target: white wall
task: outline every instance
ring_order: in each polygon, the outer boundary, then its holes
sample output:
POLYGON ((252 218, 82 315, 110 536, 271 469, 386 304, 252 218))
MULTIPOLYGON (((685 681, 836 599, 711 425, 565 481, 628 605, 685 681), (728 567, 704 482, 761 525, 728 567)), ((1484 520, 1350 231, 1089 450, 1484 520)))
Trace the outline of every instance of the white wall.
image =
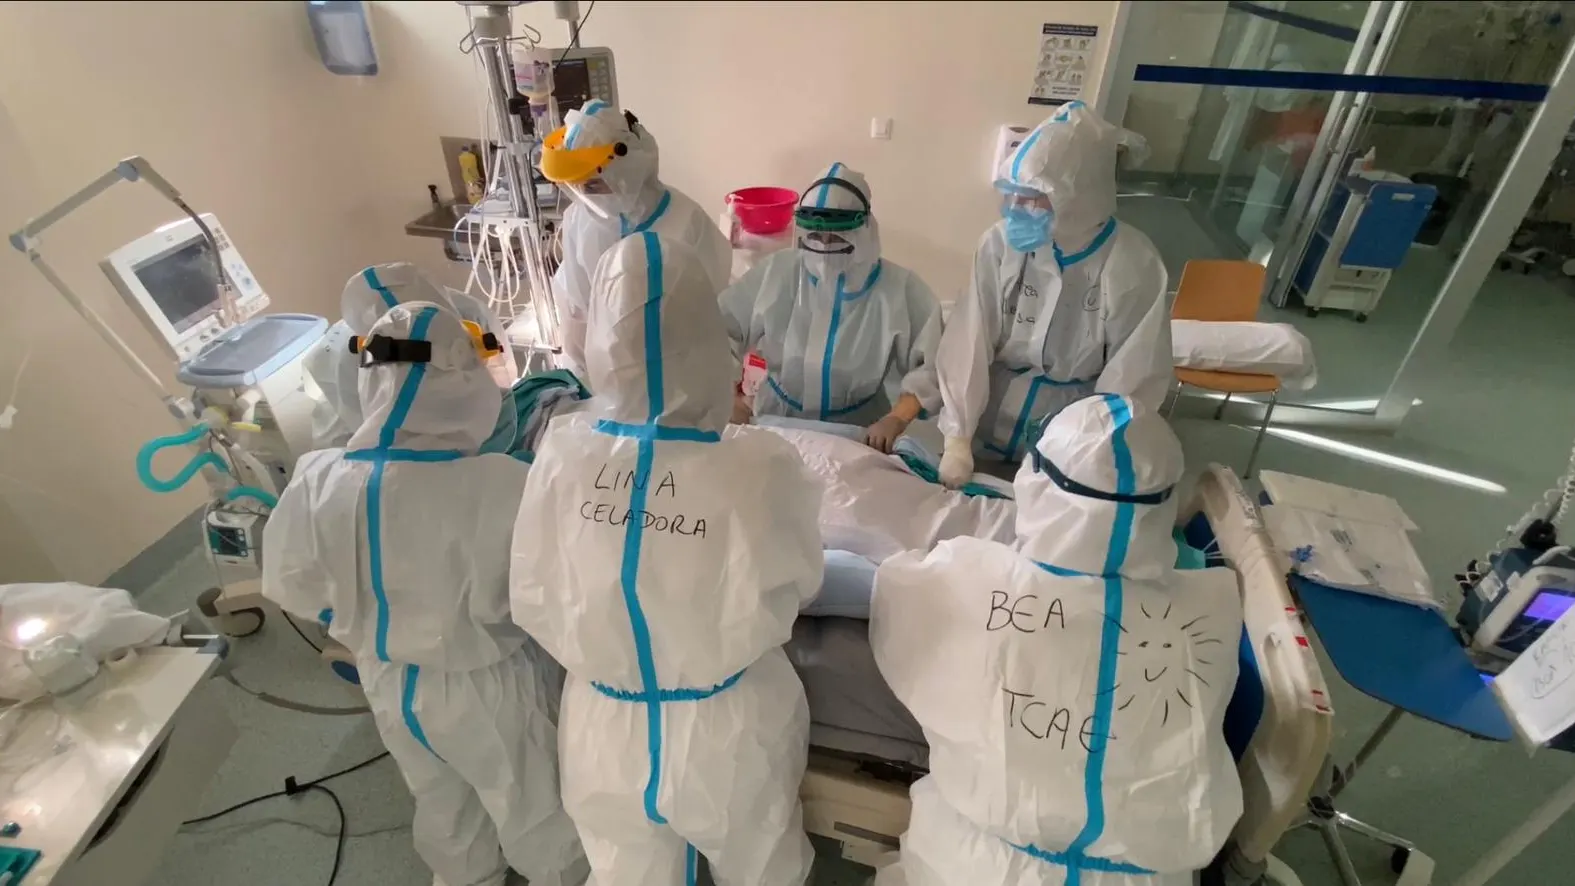
MULTIPOLYGON (((274 308, 335 315, 341 282, 367 263, 408 259, 454 279, 435 241, 407 238, 401 227, 426 208, 426 183, 444 183, 438 136, 476 136, 478 90, 470 60, 455 48, 467 29, 464 10, 447 0, 374 4, 383 73, 372 79, 333 77, 316 60, 300 4, 280 2, 0 3, 0 233, 8 232, 130 153, 143 153, 201 209, 217 212, 274 300, 274 308)), ((602 0, 584 30, 585 43, 614 47, 624 102, 647 122, 663 146, 662 176, 711 209, 733 188, 754 184, 800 186, 836 159, 869 175, 889 257, 918 270, 945 299, 962 286, 974 244, 997 210, 985 173, 995 127, 1037 122, 1047 110, 1026 105, 1042 22, 1099 24, 1108 33, 1116 2, 621 3, 602 0), (871 116, 896 118, 891 141, 868 139, 871 116)), ((132 463, 139 444, 172 428, 157 404, 14 251, 0 251, 0 398, 6 397, 22 359, 29 358, 14 426, 0 441, 0 581, 59 575, 90 582, 104 578, 202 503, 198 490, 158 497, 138 485, 132 463)), ((165 372, 173 367, 95 267, 107 252, 175 215, 150 192, 124 184, 47 235, 46 255, 146 359, 165 372)), ((559 46, 567 40, 567 28, 540 2, 519 12, 559 46)), ((1106 32, 1092 77, 1102 70, 1110 41, 1106 32)))

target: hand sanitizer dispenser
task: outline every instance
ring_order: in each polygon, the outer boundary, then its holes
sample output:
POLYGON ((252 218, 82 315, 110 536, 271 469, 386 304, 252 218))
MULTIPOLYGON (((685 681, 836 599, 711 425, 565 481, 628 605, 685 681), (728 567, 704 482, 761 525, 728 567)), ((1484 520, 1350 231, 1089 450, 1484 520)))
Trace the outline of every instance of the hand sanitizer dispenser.
POLYGON ((306 4, 308 18, 319 55, 328 70, 338 75, 372 76, 378 73, 378 62, 372 32, 368 4, 359 0, 310 0, 306 4))

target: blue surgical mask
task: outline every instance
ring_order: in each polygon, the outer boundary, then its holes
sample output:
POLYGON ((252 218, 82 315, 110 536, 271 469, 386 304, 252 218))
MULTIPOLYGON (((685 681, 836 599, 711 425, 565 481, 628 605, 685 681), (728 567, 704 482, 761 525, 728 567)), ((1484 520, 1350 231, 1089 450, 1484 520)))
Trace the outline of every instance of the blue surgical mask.
POLYGON ((1040 249, 1048 243, 1050 238, 1050 230, 1053 214, 1051 210, 1043 208, 1031 208, 1020 206, 1003 207, 1002 215, 1006 222, 1006 233, 1008 244, 1018 251, 1026 253, 1040 249))

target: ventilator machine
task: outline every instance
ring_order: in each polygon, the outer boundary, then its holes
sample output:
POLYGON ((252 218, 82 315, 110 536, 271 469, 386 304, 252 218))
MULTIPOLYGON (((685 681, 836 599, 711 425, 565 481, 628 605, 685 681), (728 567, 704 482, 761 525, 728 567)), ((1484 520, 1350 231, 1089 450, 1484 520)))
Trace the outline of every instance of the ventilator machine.
POLYGON ((313 400, 302 371, 302 360, 329 328, 325 318, 301 314, 262 314, 270 299, 215 216, 195 213, 174 188, 141 157, 131 157, 11 235, 10 240, 85 321, 156 394, 178 424, 179 432, 147 442, 136 455, 137 477, 153 492, 172 493, 200 474, 212 493, 203 515, 205 547, 220 584, 198 597, 198 609, 220 630, 236 637, 256 632, 264 621, 259 588, 263 527, 290 475, 297 457, 310 448, 313 400), (175 378, 192 389, 188 397, 172 395, 158 374, 44 261, 39 239, 42 232, 120 181, 146 182, 186 215, 114 250, 99 266, 146 327, 177 362, 175 378), (172 477, 159 477, 152 462, 160 450, 186 447, 193 455, 172 477))
POLYGON ((1575 448, 1566 472, 1540 502, 1506 530, 1505 541, 1484 558, 1469 565, 1460 582, 1464 597, 1457 619, 1459 630, 1474 651, 1513 661, 1575 604, 1575 555, 1568 545, 1558 544, 1558 527, 1575 502, 1575 448))

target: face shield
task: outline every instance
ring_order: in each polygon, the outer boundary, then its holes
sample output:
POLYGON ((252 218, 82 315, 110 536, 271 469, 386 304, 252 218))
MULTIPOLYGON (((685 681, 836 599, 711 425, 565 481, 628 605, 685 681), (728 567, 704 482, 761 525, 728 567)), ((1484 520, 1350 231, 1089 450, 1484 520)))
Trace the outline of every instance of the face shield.
POLYGON ((857 242, 868 230, 871 219, 870 204, 865 194, 855 185, 839 177, 825 177, 815 181, 802 193, 794 217, 798 234, 797 245, 812 273, 819 277, 844 272, 853 266, 858 248, 857 242), (812 200, 811 196, 817 189, 836 194, 838 199, 828 200, 824 195, 812 200), (843 205, 826 206, 827 201, 843 205))
POLYGON ((546 178, 563 188, 570 196, 598 218, 611 219, 634 211, 642 188, 655 173, 655 144, 632 124, 628 116, 599 101, 592 101, 582 110, 570 111, 564 126, 544 138, 540 170, 546 178))

